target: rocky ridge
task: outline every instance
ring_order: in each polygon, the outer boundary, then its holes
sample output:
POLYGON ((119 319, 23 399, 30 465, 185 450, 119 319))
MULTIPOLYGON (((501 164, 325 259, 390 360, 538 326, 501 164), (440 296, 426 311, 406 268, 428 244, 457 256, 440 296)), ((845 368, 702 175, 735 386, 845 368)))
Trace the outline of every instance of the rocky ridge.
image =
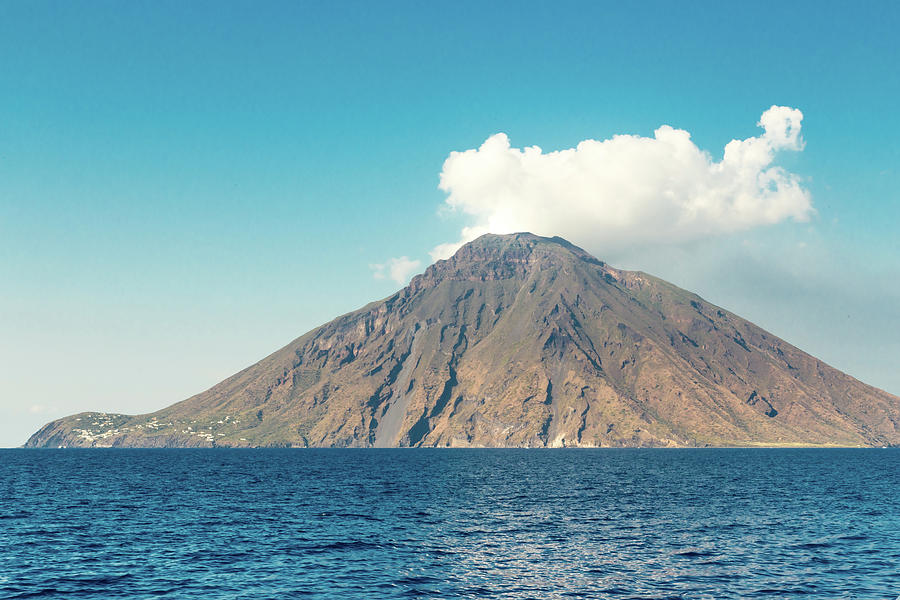
POLYGON ((857 381, 743 319, 669 283, 643 273, 615 269, 564 240, 524 234, 486 235, 462 247, 451 259, 436 262, 397 293, 312 330, 271 355, 204 392, 151 414, 134 416, 84 412, 49 423, 28 440, 27 447, 126 447, 292 446, 359 447, 429 446, 446 447, 759 446, 811 445, 875 446, 900 444, 900 398, 857 381))

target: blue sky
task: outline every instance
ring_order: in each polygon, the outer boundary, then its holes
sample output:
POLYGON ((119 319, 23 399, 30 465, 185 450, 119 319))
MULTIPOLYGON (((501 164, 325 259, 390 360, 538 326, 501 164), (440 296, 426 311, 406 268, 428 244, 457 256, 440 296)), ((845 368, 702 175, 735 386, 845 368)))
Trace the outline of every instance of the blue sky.
POLYGON ((514 148, 537 145, 547 152, 626 133, 650 138, 663 123, 690 132, 692 142, 718 162, 728 141, 760 136, 759 116, 773 104, 802 110, 803 150, 779 153, 776 163, 799 179, 812 200, 810 217, 656 245, 613 247, 594 237, 573 240, 617 266, 646 270, 699 293, 864 381, 900 395, 900 142, 899 10, 895 3, 760 2, 724 7, 717 3, 483 3, 0 2, 0 446, 18 445, 49 419, 82 410, 153 411, 206 388, 330 318, 392 293, 400 285, 389 278, 375 279, 371 266, 403 255, 425 267, 435 245, 457 241, 473 215, 448 210, 438 179, 449 152, 476 149, 491 135, 505 132, 514 148))

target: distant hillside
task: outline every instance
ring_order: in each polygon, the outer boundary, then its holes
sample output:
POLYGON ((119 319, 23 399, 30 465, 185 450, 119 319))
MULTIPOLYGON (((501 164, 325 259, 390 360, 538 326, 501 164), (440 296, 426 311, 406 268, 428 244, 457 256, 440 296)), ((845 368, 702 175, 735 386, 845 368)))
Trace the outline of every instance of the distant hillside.
POLYGON ((643 273, 616 270, 564 240, 523 234, 484 236, 462 247, 450 260, 438 261, 396 294, 312 330, 275 353, 200 394, 151 414, 135 416, 85 412, 49 423, 28 440, 27 447, 357 446, 513 446, 517 447, 610 446, 900 445, 900 398, 857 381, 743 319, 669 283, 643 273))

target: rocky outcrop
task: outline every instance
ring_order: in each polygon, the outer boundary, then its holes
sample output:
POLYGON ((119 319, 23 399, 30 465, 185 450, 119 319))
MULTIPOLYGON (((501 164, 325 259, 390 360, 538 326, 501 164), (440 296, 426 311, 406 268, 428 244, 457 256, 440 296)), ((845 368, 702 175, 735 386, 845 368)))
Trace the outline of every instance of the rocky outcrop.
POLYGON ((623 446, 900 445, 900 398, 857 381, 735 315, 677 287, 646 274, 615 269, 562 239, 515 234, 487 235, 461 248, 451 259, 435 263, 395 295, 329 322, 207 391, 152 414, 135 416, 85 413, 52 422, 33 435, 26 446, 42 447, 77 446, 623 446))

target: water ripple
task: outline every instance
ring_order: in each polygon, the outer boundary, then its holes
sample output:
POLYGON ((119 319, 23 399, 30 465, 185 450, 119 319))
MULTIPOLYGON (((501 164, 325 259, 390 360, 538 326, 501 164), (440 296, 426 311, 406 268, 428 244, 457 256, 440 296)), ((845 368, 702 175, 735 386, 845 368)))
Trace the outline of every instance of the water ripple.
POLYGON ((900 450, 570 450, 548 451, 484 450, 441 451, 239 450, 0 451, 0 598, 423 598, 590 599, 897 598, 900 555, 900 450))

